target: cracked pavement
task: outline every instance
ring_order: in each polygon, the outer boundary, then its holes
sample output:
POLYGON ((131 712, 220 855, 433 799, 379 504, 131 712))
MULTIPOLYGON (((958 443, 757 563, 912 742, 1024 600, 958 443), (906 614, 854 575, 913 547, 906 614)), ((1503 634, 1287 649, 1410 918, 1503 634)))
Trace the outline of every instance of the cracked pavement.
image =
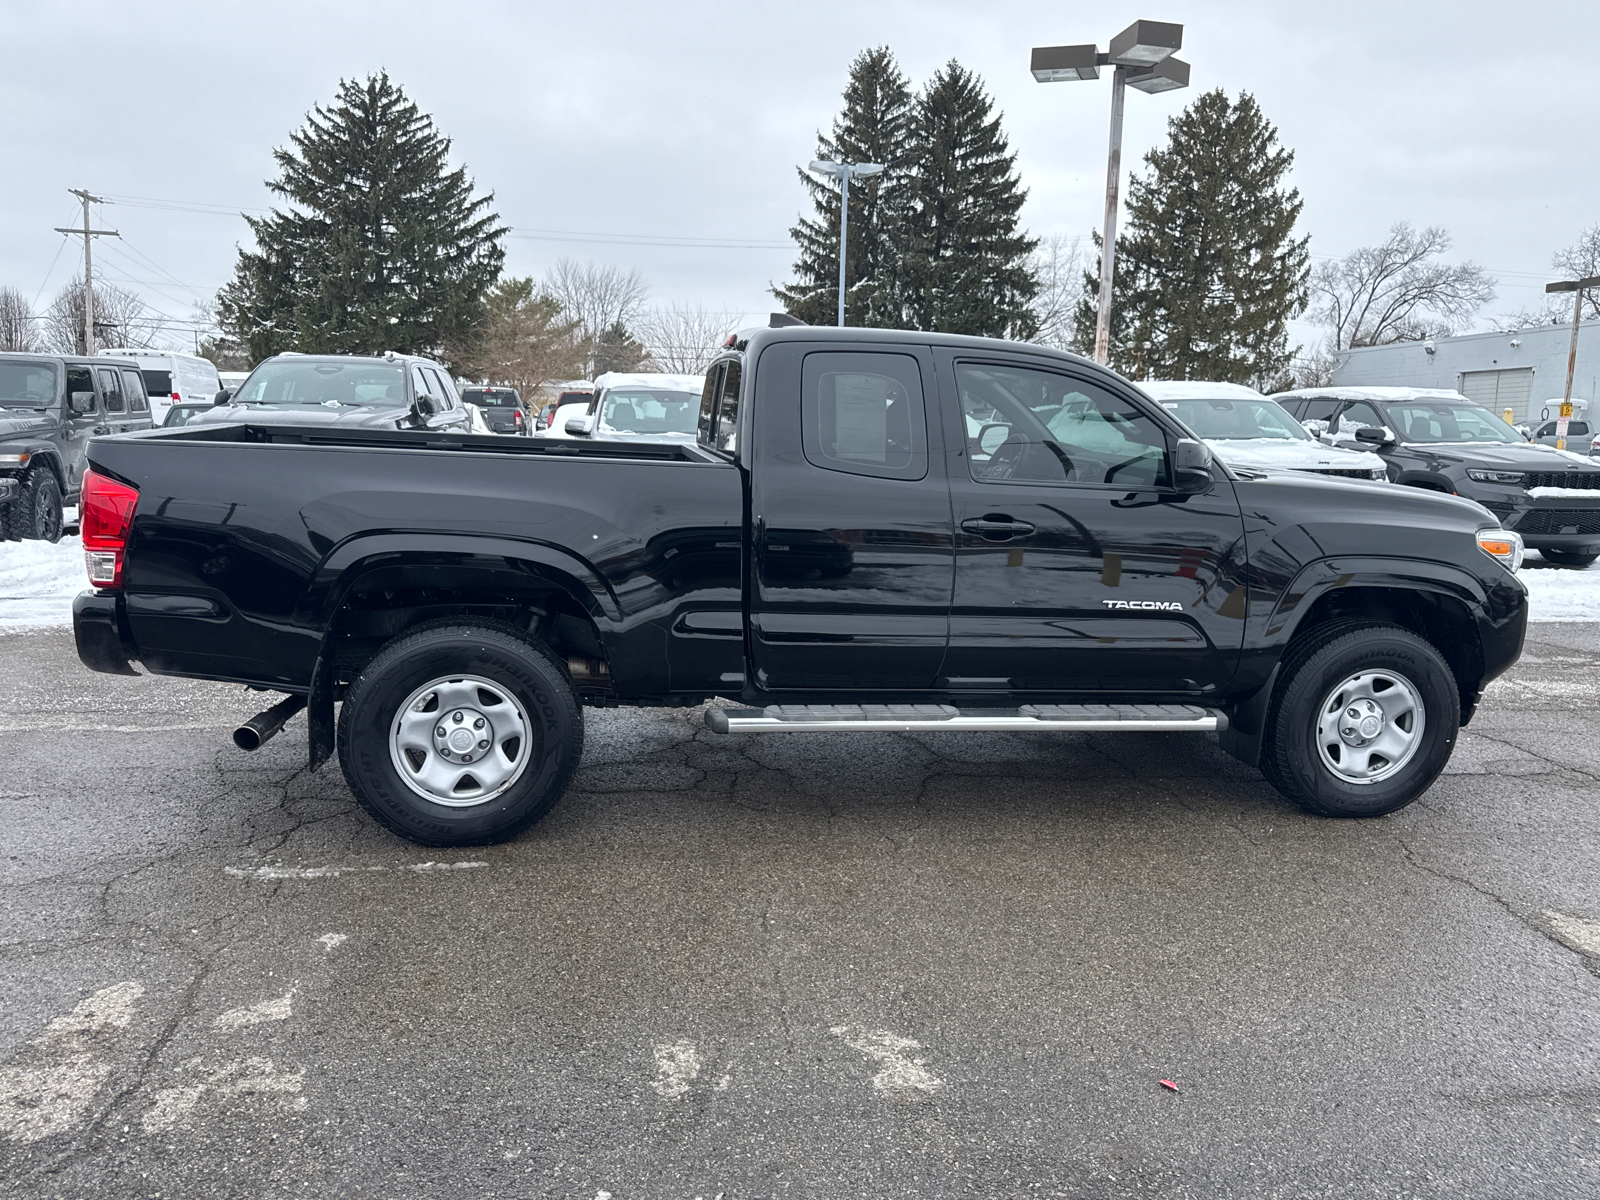
POLYGON ((1443 778, 1410 809, 1369 823, 1320 820, 1297 811, 1205 735, 711 735, 695 710, 588 710, 587 754, 573 790, 545 821, 512 844, 454 852, 411 847, 366 819, 334 766, 305 772, 303 716, 254 756, 233 749, 227 731, 266 702, 234 686, 92 675, 78 664, 66 629, 0 634, 12 686, 0 706, 5 812, 0 890, 0 1196, 37 1197, 895 1197, 1593 1197, 1600 1159, 1600 624, 1538 624, 1517 669, 1493 686, 1443 778))

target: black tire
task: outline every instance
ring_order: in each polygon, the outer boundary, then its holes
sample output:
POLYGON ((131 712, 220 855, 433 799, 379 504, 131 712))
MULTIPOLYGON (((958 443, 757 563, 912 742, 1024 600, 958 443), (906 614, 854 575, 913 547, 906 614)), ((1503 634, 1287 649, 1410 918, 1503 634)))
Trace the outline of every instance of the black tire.
POLYGON ((43 467, 36 467, 26 475, 10 508, 7 535, 15 539, 38 540, 55 543, 61 539, 64 525, 63 501, 59 483, 52 471, 43 467))
POLYGON ((1310 812, 1332 817, 1372 817, 1390 813, 1408 805, 1432 785, 1450 758, 1459 731, 1460 705, 1458 685, 1447 663, 1432 645, 1407 629, 1384 624, 1342 622, 1314 631, 1287 653, 1272 702, 1262 748, 1262 772, 1277 790, 1310 812), (1396 770, 1370 783, 1349 782, 1325 761, 1316 735, 1323 704, 1345 680, 1371 670, 1399 678, 1420 704, 1423 722, 1414 747, 1396 770))
MULTIPOLYGON (((506 841, 544 816, 563 795, 583 754, 583 712, 564 666, 541 644, 514 626, 449 620, 420 627, 390 642, 366 667, 350 689, 340 713, 337 738, 340 765, 356 798, 377 821, 409 841, 428 846, 473 846, 506 841), (405 750, 391 747, 399 710, 421 688, 454 675, 486 680, 524 711, 528 733, 525 759, 519 742, 516 755, 523 764, 502 793, 457 807, 430 799, 404 778, 395 761, 405 750)), ((499 746, 479 758, 494 758, 499 746)))
POLYGON ((1590 566, 1600 559, 1600 553, 1586 553, 1568 550, 1550 549, 1542 549, 1538 552, 1544 560, 1554 565, 1582 569, 1590 566))

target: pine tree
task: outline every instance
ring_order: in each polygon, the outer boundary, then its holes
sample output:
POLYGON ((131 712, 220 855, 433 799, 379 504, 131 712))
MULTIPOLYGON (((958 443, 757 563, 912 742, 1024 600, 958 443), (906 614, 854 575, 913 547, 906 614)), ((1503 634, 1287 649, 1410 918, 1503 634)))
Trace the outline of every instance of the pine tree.
MULTIPOLYGON (((883 174, 852 182, 848 228, 849 254, 847 263, 846 322, 854 326, 899 327, 904 323, 897 300, 897 267, 910 171, 912 98, 908 83, 886 46, 862 52, 851 65, 842 112, 834 119, 831 136, 818 135, 816 159, 883 164, 883 174)), ((801 219, 791 232, 800 249, 793 283, 773 290, 788 312, 811 324, 834 325, 837 311, 840 191, 835 182, 819 180, 803 169, 798 173, 813 202, 815 217, 801 219)))
POLYGON ((640 370, 649 363, 649 355, 641 342, 631 334, 623 323, 619 321, 603 330, 595 340, 593 347, 593 370, 596 377, 609 372, 631 372, 640 370))
POLYGON ((504 255, 499 239, 506 233, 492 207, 492 194, 475 197, 465 168, 448 169, 449 141, 384 72, 360 82, 343 80, 334 106, 317 106, 287 147, 273 152, 280 174, 268 186, 288 202, 288 210, 249 220, 257 248, 241 252, 234 278, 219 296, 219 318, 225 332, 247 347, 253 361, 285 349, 327 353, 423 352, 449 359, 470 343, 483 311, 484 295, 498 276, 504 255))
MULTIPOLYGON (((1169 123, 1169 144, 1146 155, 1149 174, 1130 180, 1126 233, 1118 237, 1110 365, 1135 378, 1203 379, 1244 383, 1282 378, 1292 358, 1286 324, 1304 310, 1308 296, 1308 238, 1292 236, 1303 203, 1296 189, 1284 187, 1294 154, 1278 144, 1276 131, 1247 92, 1235 104, 1220 88, 1203 95, 1169 123)), ((1085 297, 1077 313, 1078 336, 1092 346, 1098 273, 1085 276, 1085 297)))

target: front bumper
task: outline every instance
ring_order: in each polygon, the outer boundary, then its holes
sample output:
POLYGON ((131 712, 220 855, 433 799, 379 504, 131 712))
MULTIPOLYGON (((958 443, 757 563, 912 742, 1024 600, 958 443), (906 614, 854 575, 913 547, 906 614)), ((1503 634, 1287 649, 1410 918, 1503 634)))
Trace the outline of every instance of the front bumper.
POLYGON ((1600 551, 1600 490, 1581 495, 1531 497, 1519 489, 1496 489, 1497 494, 1479 496, 1463 487, 1460 493, 1484 505, 1498 518, 1503 528, 1517 532, 1529 549, 1549 548, 1583 553, 1600 551))
POLYGON ((129 662, 134 656, 123 630, 117 594, 89 589, 79 594, 73 602, 73 623, 76 648, 83 665, 97 672, 122 675, 139 675, 129 662))
POLYGON ((15 498, 18 493, 18 481, 13 477, 0 478, 0 503, 7 502, 15 498))

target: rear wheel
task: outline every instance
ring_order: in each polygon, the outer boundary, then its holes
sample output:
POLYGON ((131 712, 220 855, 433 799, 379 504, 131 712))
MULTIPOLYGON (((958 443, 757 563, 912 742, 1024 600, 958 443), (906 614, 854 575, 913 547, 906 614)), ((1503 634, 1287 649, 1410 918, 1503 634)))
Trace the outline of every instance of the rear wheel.
POLYGON ((1588 553, 1575 551, 1554 549, 1543 549, 1538 552, 1545 561, 1558 566, 1578 568, 1586 568, 1600 559, 1600 553, 1588 553))
POLYGON ((341 768, 358 799, 373 817, 399 835, 423 845, 459 847, 507 840, 546 814, 563 795, 582 754, 582 710, 564 669, 543 646, 513 627, 452 622, 419 629, 395 640, 374 658, 351 687, 340 714, 338 745, 341 768))
POLYGON ((1381 815, 1404 807, 1429 788, 1449 760, 1459 728, 1459 692, 1450 669, 1433 645, 1407 630, 1391 625, 1340 626, 1317 633, 1291 652, 1274 699, 1263 749, 1263 773, 1278 790, 1308 810, 1322 815, 1356 817, 1381 815))

